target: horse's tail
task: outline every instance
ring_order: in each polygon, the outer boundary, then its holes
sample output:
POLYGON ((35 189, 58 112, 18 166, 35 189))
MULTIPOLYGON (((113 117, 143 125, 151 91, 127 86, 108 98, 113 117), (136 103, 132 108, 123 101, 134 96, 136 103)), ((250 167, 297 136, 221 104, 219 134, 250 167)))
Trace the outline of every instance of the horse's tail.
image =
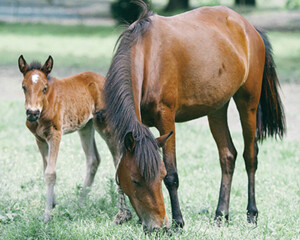
POLYGON ((280 87, 275 68, 276 67, 273 59, 272 52, 272 47, 265 33, 258 29, 256 29, 260 35, 263 40, 265 47, 265 62, 260 100, 257 113, 257 130, 256 135, 258 140, 263 141, 267 136, 278 137, 281 139, 285 133, 286 129, 285 115, 283 107, 278 90, 280 87))

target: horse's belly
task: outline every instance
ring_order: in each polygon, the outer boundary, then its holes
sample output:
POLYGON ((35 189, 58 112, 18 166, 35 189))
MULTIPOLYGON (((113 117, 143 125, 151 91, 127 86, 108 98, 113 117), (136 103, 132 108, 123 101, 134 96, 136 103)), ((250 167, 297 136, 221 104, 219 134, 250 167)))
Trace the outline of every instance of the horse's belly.
POLYGON ((213 108, 207 106, 199 105, 195 105, 191 106, 184 106, 176 111, 175 118, 175 122, 183 122, 191 120, 202 117, 206 115, 211 111, 213 111, 213 108))
POLYGON ((195 103, 193 102, 188 102, 179 106, 177 109, 175 116, 175 121, 178 122, 182 122, 191 120, 205 116, 217 110, 223 106, 230 100, 231 96, 232 95, 227 95, 227 96, 221 99, 216 99, 216 101, 211 102, 207 102, 199 101, 195 103))

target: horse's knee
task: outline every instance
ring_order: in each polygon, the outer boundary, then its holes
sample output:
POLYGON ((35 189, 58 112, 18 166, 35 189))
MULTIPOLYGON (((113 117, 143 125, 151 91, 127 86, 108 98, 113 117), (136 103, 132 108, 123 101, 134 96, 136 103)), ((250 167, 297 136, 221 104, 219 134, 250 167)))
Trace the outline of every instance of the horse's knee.
POLYGON ((94 157, 93 158, 89 163, 88 161, 88 170, 90 173, 91 174, 95 175, 97 171, 100 164, 100 160, 101 162, 100 158, 94 157))
POLYGON ((54 185, 56 180, 56 172, 55 170, 51 170, 46 168, 45 173, 45 180, 47 185, 54 185))
POLYGON ((168 190, 175 188, 178 189, 179 185, 179 180, 177 171, 171 173, 167 173, 166 177, 164 178, 164 182, 168 190))
POLYGON ((236 158, 237 158, 237 153, 236 151, 232 151, 232 152, 229 151, 224 154, 220 156, 220 160, 222 169, 225 174, 228 174, 232 175, 234 171, 236 158))

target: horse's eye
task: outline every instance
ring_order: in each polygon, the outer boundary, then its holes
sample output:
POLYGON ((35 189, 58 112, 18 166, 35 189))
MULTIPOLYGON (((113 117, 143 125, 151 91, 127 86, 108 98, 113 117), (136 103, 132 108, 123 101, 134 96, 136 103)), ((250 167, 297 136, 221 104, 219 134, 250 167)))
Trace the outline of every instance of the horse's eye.
POLYGON ((27 88, 24 86, 22 86, 23 91, 26 92, 27 88))
POLYGON ((132 180, 132 181, 135 185, 140 187, 141 185, 141 183, 133 179, 132 180))
POLYGON ((46 93, 47 89, 47 87, 43 88, 43 93, 46 93))

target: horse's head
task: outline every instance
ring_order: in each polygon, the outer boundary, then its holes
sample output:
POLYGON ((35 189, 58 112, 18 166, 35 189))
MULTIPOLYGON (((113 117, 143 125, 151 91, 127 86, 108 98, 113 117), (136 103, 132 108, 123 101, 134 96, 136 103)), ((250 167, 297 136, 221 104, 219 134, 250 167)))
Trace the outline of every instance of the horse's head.
MULTIPOLYGON (((162 181, 166 174, 166 170, 163 162, 160 158, 160 162, 158 165, 157 173, 149 179, 149 177, 143 176, 141 168, 145 168, 142 163, 139 163, 138 154, 136 151, 136 141, 131 132, 125 136, 124 142, 126 151, 117 169, 117 175, 121 188, 129 198, 131 203, 140 219, 141 220, 145 231, 155 231, 163 226, 169 229, 169 222, 166 214, 162 189, 162 181)), ((173 132, 172 132, 156 139, 158 147, 162 147, 173 132)), ((145 159, 149 162, 144 162, 144 164, 148 164, 153 159, 145 159)), ((151 169, 146 170, 151 172, 151 169)))
POLYGON ((48 78, 47 80, 48 75, 51 71, 53 66, 53 60, 50 55, 47 60, 43 66, 37 62, 33 62, 29 66, 21 54, 18 61, 19 69, 24 77, 22 84, 22 86, 25 96, 25 108, 28 121, 33 122, 37 121, 41 114, 43 107, 45 95, 47 93, 48 83, 48 78))

